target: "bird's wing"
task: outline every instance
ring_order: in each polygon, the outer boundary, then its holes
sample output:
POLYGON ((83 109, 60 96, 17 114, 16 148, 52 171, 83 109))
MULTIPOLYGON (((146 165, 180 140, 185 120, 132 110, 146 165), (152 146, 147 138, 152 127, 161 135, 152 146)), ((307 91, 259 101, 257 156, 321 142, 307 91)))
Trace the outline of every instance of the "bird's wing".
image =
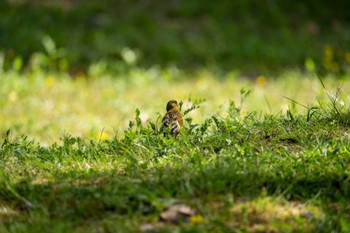
POLYGON ((183 120, 180 113, 177 111, 168 111, 163 118, 162 123, 162 129, 166 129, 170 130, 171 135, 174 136, 175 136, 180 132, 182 124, 183 124, 183 120))
POLYGON ((179 133, 181 129, 182 125, 182 119, 181 114, 178 110, 170 112, 171 123, 170 128, 170 132, 172 136, 176 137, 179 133))
POLYGON ((171 125, 171 129, 170 131, 171 135, 175 137, 180 131, 181 127, 178 120, 176 119, 177 120, 173 120, 171 125))
POLYGON ((169 113, 166 113, 163 118, 162 121, 162 127, 161 127, 162 129, 167 128, 169 127, 171 120, 169 113))

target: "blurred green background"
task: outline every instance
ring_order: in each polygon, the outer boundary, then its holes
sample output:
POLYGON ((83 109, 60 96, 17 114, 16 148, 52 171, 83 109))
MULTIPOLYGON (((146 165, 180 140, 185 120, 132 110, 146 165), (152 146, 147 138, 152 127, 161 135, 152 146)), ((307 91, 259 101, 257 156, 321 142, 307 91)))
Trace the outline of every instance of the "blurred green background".
POLYGON ((350 2, 342 0, 327 1, 323 0, 294 1, 290 0, 281 1, 275 0, 223 0, 213 1, 194 0, 190 1, 178 0, 169 1, 165 0, 154 1, 150 0, 102 0, 98 1, 88 0, 53 0, 49 1, 39 0, 1 0, 0 5, 0 48, 4 70, 12 68, 14 63, 23 70, 41 68, 69 71, 73 74, 87 73, 91 64, 102 63, 109 72, 119 72, 125 63, 147 68, 157 65, 163 67, 174 66, 190 71, 199 69, 203 67, 224 72, 234 70, 250 75, 262 73, 275 73, 287 68, 304 68, 307 61, 321 74, 330 72, 338 74, 344 73, 350 62, 350 2), (333 54, 326 56, 330 48, 333 54))

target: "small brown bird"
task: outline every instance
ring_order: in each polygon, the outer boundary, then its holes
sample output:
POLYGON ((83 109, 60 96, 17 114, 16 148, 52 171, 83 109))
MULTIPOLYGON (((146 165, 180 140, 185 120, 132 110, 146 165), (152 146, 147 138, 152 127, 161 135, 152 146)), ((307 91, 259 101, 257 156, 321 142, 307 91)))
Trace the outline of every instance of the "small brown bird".
POLYGON ((170 132, 171 135, 176 138, 176 137, 179 133, 183 125, 183 117, 179 110, 179 108, 178 104, 176 100, 169 100, 166 107, 167 112, 164 116, 162 120, 162 125, 161 130, 164 132, 170 132))

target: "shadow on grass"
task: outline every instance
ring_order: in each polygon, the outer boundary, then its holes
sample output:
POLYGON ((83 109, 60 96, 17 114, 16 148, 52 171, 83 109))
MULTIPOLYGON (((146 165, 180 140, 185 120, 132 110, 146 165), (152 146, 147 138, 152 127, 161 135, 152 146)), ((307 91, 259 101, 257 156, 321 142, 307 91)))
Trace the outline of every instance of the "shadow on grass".
MULTIPOLYGON (((326 175, 309 174, 310 178, 305 176, 300 178, 295 174, 276 176, 280 171, 278 167, 274 168, 267 172, 261 172, 250 169, 245 171, 234 159, 229 159, 223 163, 214 161, 197 172, 191 171, 190 167, 177 168, 163 167, 124 174, 115 170, 104 172, 93 170, 56 173, 50 182, 35 183, 25 180, 19 183, 11 184, 11 188, 2 188, 1 195, 1 204, 13 206, 15 211, 20 214, 7 217, 0 213, 0 220, 7 226, 14 224, 21 223, 44 228, 47 222, 60 222, 68 225, 64 226, 74 227, 96 221, 97 222, 107 219, 133 219, 133 224, 138 224, 138 219, 157 219, 161 210, 176 202, 185 202, 199 209, 201 215, 205 216, 215 209, 215 203, 221 202, 224 206, 220 209, 225 216, 215 216, 210 218, 216 219, 217 223, 211 223, 223 229, 230 229, 226 222, 232 214, 229 210, 243 201, 251 202, 264 196, 278 197, 282 196, 289 202, 296 202, 305 203, 316 202, 325 215, 324 219, 313 219, 313 223, 316 228, 322 226, 324 232, 331 229, 340 229, 340 222, 350 217, 346 211, 349 206, 349 180, 346 174, 330 173, 326 175), (229 204, 225 199, 229 194, 236 200, 229 204), (28 203, 34 205, 29 207, 28 203)), ((308 221, 314 217, 310 215, 308 221)))

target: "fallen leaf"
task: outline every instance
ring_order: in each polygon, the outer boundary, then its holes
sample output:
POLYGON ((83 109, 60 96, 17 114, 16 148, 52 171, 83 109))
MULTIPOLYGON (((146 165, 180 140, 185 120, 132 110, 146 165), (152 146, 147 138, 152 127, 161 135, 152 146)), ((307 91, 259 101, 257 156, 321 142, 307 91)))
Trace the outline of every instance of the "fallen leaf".
POLYGON ((186 205, 182 204, 176 204, 161 212, 160 217, 162 221, 166 222, 175 223, 184 222, 188 222, 191 216, 195 215, 196 211, 192 208, 186 205))

